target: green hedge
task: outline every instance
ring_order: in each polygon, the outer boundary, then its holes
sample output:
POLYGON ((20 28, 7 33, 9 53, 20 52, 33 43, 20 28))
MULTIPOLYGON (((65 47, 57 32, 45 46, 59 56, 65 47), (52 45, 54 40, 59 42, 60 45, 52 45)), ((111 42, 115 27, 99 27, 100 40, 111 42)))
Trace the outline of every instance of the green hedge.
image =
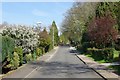
POLYGON ((16 69, 19 65, 19 58, 18 53, 14 52, 15 45, 14 41, 15 40, 10 37, 6 36, 1 36, 2 38, 2 67, 3 69, 7 69, 11 70, 16 69))
POLYGON ((6 57, 7 58, 12 58, 13 56, 14 48, 15 46, 14 39, 11 38, 7 36, 2 36, 2 61, 4 61, 6 57))
POLYGON ((103 60, 107 61, 112 61, 113 60, 114 52, 115 49, 113 48, 108 48, 100 49, 92 48, 88 48, 87 50, 88 52, 86 53, 88 53, 97 61, 105 59, 103 60))

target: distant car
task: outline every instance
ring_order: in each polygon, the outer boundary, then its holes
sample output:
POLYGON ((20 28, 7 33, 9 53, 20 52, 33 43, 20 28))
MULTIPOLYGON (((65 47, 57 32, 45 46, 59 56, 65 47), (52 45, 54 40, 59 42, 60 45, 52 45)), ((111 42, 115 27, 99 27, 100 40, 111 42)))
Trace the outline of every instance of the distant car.
POLYGON ((70 53, 76 53, 76 48, 74 47, 70 47, 70 53))
POLYGON ((74 47, 70 47, 70 50, 76 50, 76 48, 74 47))

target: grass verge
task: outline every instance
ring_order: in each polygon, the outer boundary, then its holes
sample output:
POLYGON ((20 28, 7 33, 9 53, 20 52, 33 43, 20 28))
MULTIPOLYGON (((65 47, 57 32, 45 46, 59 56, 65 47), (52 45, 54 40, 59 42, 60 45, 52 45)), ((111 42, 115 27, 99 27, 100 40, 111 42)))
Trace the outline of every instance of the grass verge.
POLYGON ((117 66, 110 66, 108 67, 115 70, 115 74, 116 72, 119 76, 120 74, 120 65, 115 65, 117 66))

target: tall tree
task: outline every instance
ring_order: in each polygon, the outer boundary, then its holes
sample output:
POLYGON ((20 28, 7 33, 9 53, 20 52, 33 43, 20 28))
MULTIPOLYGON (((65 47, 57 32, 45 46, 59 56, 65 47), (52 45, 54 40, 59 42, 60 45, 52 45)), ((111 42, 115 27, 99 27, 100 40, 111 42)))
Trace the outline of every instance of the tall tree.
POLYGON ((120 32, 120 14, 119 16, 120 12, 120 5, 119 7, 120 3, 120 2, 102 2, 98 3, 96 10, 96 17, 101 17, 105 16, 109 14, 111 14, 112 17, 117 20, 117 25, 115 26, 120 32))
POLYGON ((68 10, 65 16, 65 18, 62 24, 62 28, 60 29, 62 29, 62 33, 64 33, 66 37, 70 40, 71 43, 76 44, 76 45, 81 43, 82 37, 82 36, 86 30, 87 26, 86 25, 90 20, 91 18, 95 16, 95 10, 97 3, 81 3, 77 2, 76 4, 75 2, 71 9, 68 10))
POLYGON ((52 26, 50 28, 50 32, 51 40, 53 40, 52 43, 53 45, 54 43, 54 46, 58 45, 59 39, 58 33, 58 29, 56 24, 54 20, 52 23, 52 26), (52 39, 54 38, 54 40, 52 39))
POLYGON ((95 46, 95 47, 99 48, 100 46, 100 48, 107 47, 113 47, 113 45, 116 40, 117 34, 117 30, 114 28, 112 27, 114 26, 116 21, 109 15, 108 15, 106 16, 105 16, 98 18, 93 19, 90 23, 88 27, 88 31, 89 37, 91 41, 95 46))

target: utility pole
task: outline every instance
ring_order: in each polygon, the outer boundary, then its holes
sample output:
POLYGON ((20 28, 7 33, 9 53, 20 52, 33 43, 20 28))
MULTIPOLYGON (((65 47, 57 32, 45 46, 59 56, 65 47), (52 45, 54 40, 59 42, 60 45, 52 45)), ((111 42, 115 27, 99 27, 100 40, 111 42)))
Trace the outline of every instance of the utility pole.
POLYGON ((53 27, 53 50, 54 48, 54 25, 53 27))

